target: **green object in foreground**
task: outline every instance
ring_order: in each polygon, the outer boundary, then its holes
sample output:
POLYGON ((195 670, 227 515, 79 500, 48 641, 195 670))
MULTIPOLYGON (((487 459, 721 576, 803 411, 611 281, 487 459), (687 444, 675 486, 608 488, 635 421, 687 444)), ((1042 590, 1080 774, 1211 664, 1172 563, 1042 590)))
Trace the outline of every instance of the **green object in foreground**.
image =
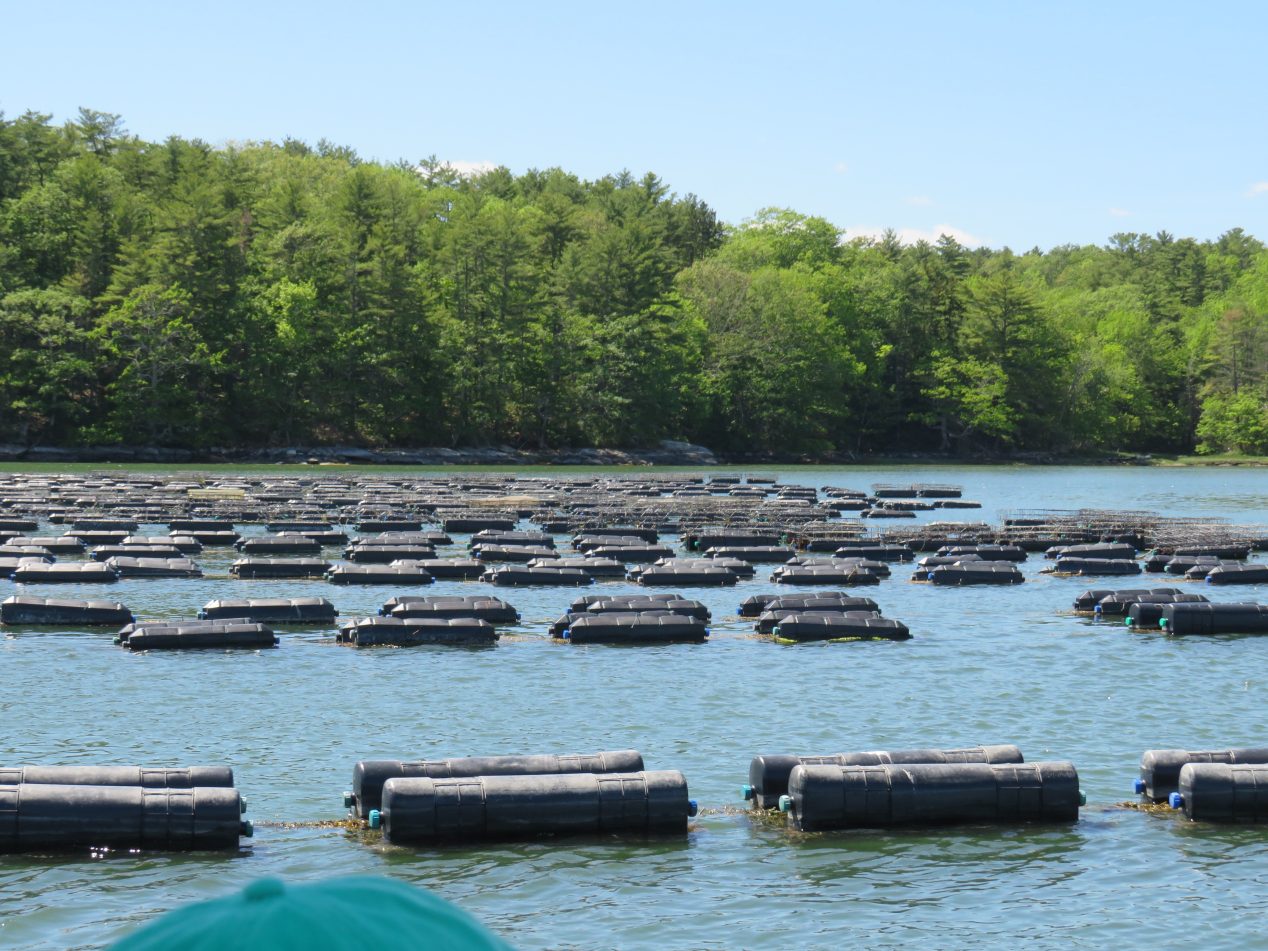
POLYGON ((112 946, 112 951, 171 951, 236 951, 247 948, 262 951, 361 951, 368 948, 426 948, 430 951, 511 951, 511 947, 470 915, 424 889, 388 878, 364 876, 329 880, 312 884, 288 885, 272 877, 257 880, 235 895, 181 907, 164 915, 112 946))

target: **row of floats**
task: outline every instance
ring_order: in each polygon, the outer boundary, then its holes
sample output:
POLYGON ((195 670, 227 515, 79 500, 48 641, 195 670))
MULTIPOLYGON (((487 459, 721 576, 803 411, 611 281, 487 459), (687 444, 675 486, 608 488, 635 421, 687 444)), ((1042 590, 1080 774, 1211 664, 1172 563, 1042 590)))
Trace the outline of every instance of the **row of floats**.
MULTIPOLYGON (((0 575, 21 583, 106 583, 125 578, 179 578, 203 575, 191 556, 212 545, 233 545, 244 555, 229 566, 229 577, 245 579, 324 579, 334 584, 428 584, 436 580, 478 580, 499 586, 588 585, 598 580, 625 579, 646 586, 725 586, 755 575, 755 564, 776 564, 770 580, 776 583, 856 586, 874 584, 888 576, 888 563, 914 559, 912 547, 863 539, 810 539, 801 552, 776 533, 736 532, 699 533, 683 540, 687 549, 703 557, 681 558, 652 529, 624 526, 591 529, 572 538, 573 555, 557 551, 551 533, 516 531, 509 519, 465 519, 460 527, 473 529, 469 558, 439 557, 435 547, 453 543, 447 531, 397 530, 350 540, 347 534, 325 523, 272 523, 279 533, 245 538, 213 520, 174 522, 169 536, 128 535, 124 529, 87 528, 62 536, 13 535, 0 544, 0 575), (346 544, 341 565, 320 557, 324 547, 346 544), (84 555, 91 560, 59 563, 57 555, 84 555)), ((1268 564, 1247 562, 1249 546, 1199 546, 1140 557, 1134 545, 1125 541, 1053 546, 1044 553, 1053 564, 1044 571, 1059 575, 1104 576, 1165 573, 1217 585, 1268 583, 1268 564)), ((1030 553, 1020 545, 945 545, 919 561, 912 580, 950 586, 1018 584, 1026 580, 1018 566, 1030 553)), ((31 521, 0 521, 0 534, 31 521)))
MULTIPOLYGON (((133 650, 274 647, 279 642, 271 625, 337 625, 337 608, 325 598, 218 599, 207 603, 196 619, 138 622, 123 603, 15 596, 0 601, 0 623, 12 626, 122 626, 115 640, 133 650)), ((338 628, 337 642, 354 646, 487 645, 497 642, 499 626, 519 624, 521 615, 510 603, 495 597, 397 595, 385 602, 377 616, 352 619, 338 628)), ((675 592, 631 595, 586 595, 575 599, 549 629, 551 638, 581 644, 704 642, 709 637, 710 608, 675 592)), ((1163 587, 1146 589, 1088 589, 1073 600, 1074 612, 1104 618, 1121 618, 1130 628, 1159 630, 1173 635, 1268 633, 1268 606, 1252 602, 1211 603, 1204 595, 1163 587)), ((907 640, 912 634, 900 620, 884 617, 876 601, 841 591, 826 590, 807 594, 762 593, 749 596, 738 606, 738 616, 753 620, 755 633, 788 642, 863 639, 907 640)))
POLYGON ((1073 602, 1074 612, 1104 619, 1122 619, 1127 627, 1137 630, 1158 630, 1175 635, 1208 635, 1268 633, 1268 606, 1253 602, 1230 602, 1212 603, 1203 595, 1183 592, 1173 586, 1148 589, 1091 589, 1080 594, 1073 602))
MULTIPOLYGON (((646 770, 642 754, 632 749, 589 754, 492 756, 429 760, 365 760, 357 762, 343 803, 358 826, 380 831, 388 843, 408 845, 508 840, 551 835, 683 835, 699 809, 680 770, 646 770)), ((872 751, 806 756, 761 754, 752 760, 742 794, 755 812, 781 811, 796 830, 812 831, 1027 822, 1074 823, 1086 802, 1075 766, 1067 761, 1026 762, 1017 745, 989 745, 966 748, 872 751)), ((0 850, 30 852, 87 847, 178 851, 234 849, 255 832, 230 767, 27 766, 0 769, 0 850)), ((1144 752, 1133 788, 1145 804, 1167 803, 1193 821, 1254 822, 1268 821, 1268 748, 1218 750, 1152 750, 1144 752)))
MULTIPOLYGON (((276 646, 279 640, 271 625, 336 625, 338 612, 325 598, 219 599, 206 604, 196 619, 138 622, 122 603, 12 596, 0 603, 0 623, 13 626, 121 626, 115 641, 133 650, 229 648, 259 649, 276 646)), ((499 626, 518 624, 519 611, 502 599, 478 596, 436 597, 401 595, 385 601, 377 616, 353 619, 338 628, 337 642, 354 646, 485 645, 497 642, 499 626)), ((549 628, 550 638, 575 644, 700 643, 708 639, 711 613, 707 605, 674 592, 632 596, 588 595, 577 598, 549 628)), ((754 632, 788 642, 858 639, 904 640, 911 636, 906 624, 884 616, 874 600, 826 590, 804 595, 759 594, 748 597, 739 607, 740 616, 754 620, 754 632)))

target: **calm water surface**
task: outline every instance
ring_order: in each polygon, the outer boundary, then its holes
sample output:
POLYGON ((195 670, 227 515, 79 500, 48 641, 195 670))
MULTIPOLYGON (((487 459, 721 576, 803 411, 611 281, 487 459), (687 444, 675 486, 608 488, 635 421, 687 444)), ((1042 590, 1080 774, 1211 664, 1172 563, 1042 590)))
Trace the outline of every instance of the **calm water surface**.
MULTIPOLYGON (((1024 586, 941 590, 909 583, 910 565, 867 593, 914 631, 909 642, 783 646, 757 639, 734 611, 746 595, 770 589, 767 567, 735 589, 684 589, 715 612, 710 643, 629 649, 552 644, 544 629, 578 593, 570 588, 501 591, 524 615, 493 650, 351 650, 333 645, 331 629, 286 631, 278 651, 130 655, 102 632, 5 631, 0 646, 0 762, 25 763, 231 764, 257 833, 237 855, 134 855, 0 858, 0 948, 100 947, 179 903, 223 895, 264 874, 300 881, 354 873, 386 874, 427 887, 470 910, 519 947, 721 948, 956 947, 1266 947, 1268 827, 1209 827, 1123 808, 1143 749, 1268 744, 1268 637, 1166 639, 1063 614, 1089 581, 1041 576, 1042 558, 1031 557, 1024 586), (302 825, 342 817, 341 796, 357 759, 593 750, 639 748, 649 767, 681 769, 703 810, 684 841, 561 841, 440 850, 393 848, 375 837, 302 825), (747 814, 738 794, 752 754, 1019 743, 1028 758, 1075 761, 1089 803, 1074 826, 799 835, 747 814)), ((1132 508, 1268 524, 1268 475, 1250 469, 907 468, 786 468, 780 481, 865 488, 877 481, 957 482, 986 508, 942 517, 995 521, 1001 511, 1061 507, 1132 508)), ((102 587, 27 587, 22 594, 122 599, 142 618, 189 616, 214 597, 327 596, 345 617, 373 613, 397 588, 227 580, 228 553, 210 550, 198 559, 209 577, 191 581, 133 581, 102 587)), ((439 582, 428 594, 488 592, 482 583, 439 582)), ((1265 600, 1268 592, 1255 587, 1217 591, 1220 600, 1265 600)), ((616 595, 632 587, 617 581, 601 586, 616 595)))

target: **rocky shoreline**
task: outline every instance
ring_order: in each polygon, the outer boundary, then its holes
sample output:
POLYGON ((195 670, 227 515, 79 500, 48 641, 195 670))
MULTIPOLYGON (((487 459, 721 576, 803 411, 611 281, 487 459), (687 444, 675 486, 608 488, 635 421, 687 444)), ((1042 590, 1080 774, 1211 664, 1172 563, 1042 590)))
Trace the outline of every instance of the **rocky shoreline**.
POLYGON ((181 449, 143 446, 33 447, 0 444, 0 462, 76 463, 221 464, 317 464, 390 465, 494 465, 515 466, 538 465, 645 466, 653 465, 700 466, 717 465, 722 461, 708 448, 684 442, 664 441, 652 448, 627 450, 590 448, 542 450, 516 449, 508 446, 463 448, 370 449, 350 446, 181 449))
MULTIPOLYGON (((0 444, 0 462, 127 464, 308 464, 312 465, 481 466, 518 467, 536 465, 601 466, 712 466, 719 465, 762 466, 799 464, 848 465, 929 464, 958 465, 972 464, 1081 465, 1156 465, 1158 461, 1146 455, 1065 456, 1053 453, 1024 453, 964 456, 924 452, 869 454, 835 452, 815 454, 763 452, 759 453, 722 453, 688 442, 665 440, 650 448, 628 449, 571 448, 555 449, 519 449, 508 446, 449 448, 374 449, 348 446, 186 449, 145 446, 104 446, 64 447, 0 444)), ((1212 457, 1210 465, 1239 465, 1212 457)))

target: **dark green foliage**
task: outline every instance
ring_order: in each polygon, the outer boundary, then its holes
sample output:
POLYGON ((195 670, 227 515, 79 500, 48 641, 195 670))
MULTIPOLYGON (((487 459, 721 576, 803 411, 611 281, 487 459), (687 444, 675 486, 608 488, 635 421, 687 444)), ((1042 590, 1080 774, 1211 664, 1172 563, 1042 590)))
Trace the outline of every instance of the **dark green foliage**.
POLYGON ((32 444, 120 441, 178 446, 346 443, 369 445, 481 444, 637 446, 668 438, 689 439, 733 452, 1190 450, 1268 452, 1268 250, 1238 228, 1209 243, 1160 234, 1115 234, 1104 247, 1061 246, 1044 253, 967 249, 945 235, 935 244, 849 238, 824 219, 772 208, 729 230, 697 196, 676 197, 656 175, 619 174, 587 182, 559 169, 462 174, 434 158, 384 165, 325 141, 214 147, 196 140, 139 141, 116 115, 85 109, 60 128, 33 111, 0 124, 0 440, 32 444))

